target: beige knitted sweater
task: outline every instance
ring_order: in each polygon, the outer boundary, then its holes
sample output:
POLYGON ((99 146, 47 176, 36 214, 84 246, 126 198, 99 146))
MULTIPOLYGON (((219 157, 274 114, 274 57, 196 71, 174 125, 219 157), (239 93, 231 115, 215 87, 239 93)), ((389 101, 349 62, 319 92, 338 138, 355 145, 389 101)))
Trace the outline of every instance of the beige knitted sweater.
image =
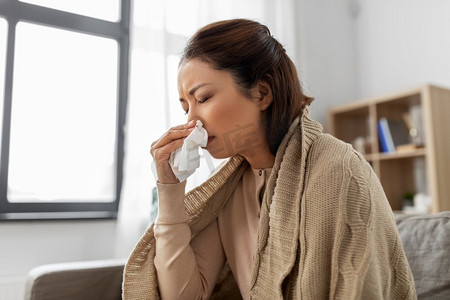
MULTIPOLYGON (((368 163, 349 145, 321 132, 321 125, 309 119, 306 113, 294 121, 279 148, 262 202, 257 249, 254 262, 250 294, 251 299, 416 299, 414 283, 400 240, 392 213, 379 181, 368 163)), ((248 164, 240 155, 230 159, 220 170, 202 185, 186 194, 185 207, 190 219, 191 232, 193 237, 215 219, 230 196, 248 164)), ((152 224, 137 244, 125 267, 123 283, 123 299, 160 299, 153 260, 155 255, 155 240, 152 224)), ((224 291, 218 290, 211 299, 228 299, 224 291)), ((221 287, 229 287, 224 282, 221 287)))

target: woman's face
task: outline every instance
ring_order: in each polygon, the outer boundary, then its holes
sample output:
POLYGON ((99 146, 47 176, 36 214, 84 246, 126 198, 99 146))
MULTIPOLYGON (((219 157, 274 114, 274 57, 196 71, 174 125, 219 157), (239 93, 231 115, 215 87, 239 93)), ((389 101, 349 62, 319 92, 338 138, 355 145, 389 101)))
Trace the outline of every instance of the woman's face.
POLYGON ((200 120, 208 133, 208 143, 206 148, 214 158, 225 158, 239 153, 244 156, 256 154, 259 148, 267 146, 263 121, 266 106, 261 104, 260 95, 257 87, 251 91, 252 98, 244 96, 228 71, 214 69, 207 63, 198 59, 192 59, 181 63, 178 74, 178 87, 181 106, 186 113, 188 121, 193 120, 200 120))

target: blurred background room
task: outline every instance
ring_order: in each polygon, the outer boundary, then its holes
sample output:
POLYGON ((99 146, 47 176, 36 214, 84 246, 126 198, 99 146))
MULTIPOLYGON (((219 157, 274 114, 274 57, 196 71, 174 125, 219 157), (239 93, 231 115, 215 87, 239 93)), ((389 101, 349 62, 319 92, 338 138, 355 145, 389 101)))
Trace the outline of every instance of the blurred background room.
MULTIPOLYGON (((331 108, 373 97, 426 84, 450 88, 450 1, 438 0, 119 0, 0 0, 0 122, 1 132, 0 195, 0 299, 23 299, 28 271, 35 267, 52 263, 126 258, 155 216, 154 195, 155 182, 151 170, 150 144, 170 127, 186 122, 186 117, 179 104, 176 82, 179 54, 190 36, 200 27, 214 21, 233 18, 249 18, 266 24, 274 37, 281 42, 296 65, 305 93, 316 98, 310 109, 312 117, 322 123, 326 132, 328 113, 331 108)), ((193 188, 207 178, 211 170, 220 163, 204 152, 201 167, 188 181, 188 188, 193 188)))

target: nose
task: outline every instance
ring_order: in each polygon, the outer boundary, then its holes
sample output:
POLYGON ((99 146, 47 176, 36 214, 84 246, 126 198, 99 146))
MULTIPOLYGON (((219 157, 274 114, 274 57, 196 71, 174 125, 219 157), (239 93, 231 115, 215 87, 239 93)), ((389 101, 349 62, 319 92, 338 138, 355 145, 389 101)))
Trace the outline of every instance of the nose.
POLYGON ((198 120, 202 122, 204 128, 206 129, 204 120, 203 119, 199 113, 198 113, 194 110, 189 109, 189 111, 187 115, 187 123, 193 120, 196 121, 198 120))
POLYGON ((187 122, 188 123, 193 120, 196 120, 192 115, 191 113, 188 113, 187 122))
POLYGON ((198 115, 196 111, 193 107, 192 105, 190 108, 189 106, 189 110, 187 116, 187 122, 189 122, 193 120, 201 120, 198 115))

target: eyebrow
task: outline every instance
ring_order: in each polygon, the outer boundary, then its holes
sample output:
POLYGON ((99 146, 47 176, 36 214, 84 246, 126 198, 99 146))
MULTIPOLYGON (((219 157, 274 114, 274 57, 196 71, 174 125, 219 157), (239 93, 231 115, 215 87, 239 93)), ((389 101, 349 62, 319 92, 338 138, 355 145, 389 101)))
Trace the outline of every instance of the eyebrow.
MULTIPOLYGON (((211 85, 211 83, 201 83, 199 84, 198 84, 192 88, 188 91, 189 95, 191 95, 191 96, 200 88, 207 85, 211 85)), ((183 98, 179 98, 180 103, 181 102, 185 101, 185 99, 183 98)))
POLYGON ((192 96, 198 89, 206 85, 210 85, 210 83, 201 83, 197 85, 190 89, 188 93, 192 96))

